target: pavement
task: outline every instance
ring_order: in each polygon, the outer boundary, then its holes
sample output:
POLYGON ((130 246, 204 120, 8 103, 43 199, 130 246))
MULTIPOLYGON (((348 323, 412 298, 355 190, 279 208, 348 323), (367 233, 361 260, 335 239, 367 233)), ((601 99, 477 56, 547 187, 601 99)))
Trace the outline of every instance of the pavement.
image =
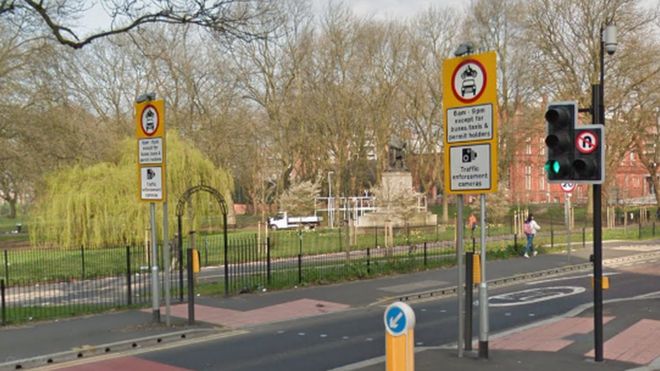
MULTIPOLYGON (((147 348, 165 343, 184 342, 244 333, 255 326, 373 305, 385 305, 397 300, 413 300, 452 294, 456 284, 456 267, 322 286, 308 287, 227 297, 197 297, 195 304, 195 325, 188 325, 186 303, 171 306, 171 322, 169 326, 164 325, 165 308, 161 308, 161 323, 155 323, 150 309, 122 311, 0 328, 0 371, 61 365, 68 361, 139 348, 147 348)), ((416 347, 416 370, 560 370, 660 370, 660 296, 635 299, 634 306, 627 301, 606 302, 604 309, 604 362, 593 362, 593 320, 591 307, 580 307, 561 317, 510 330, 504 333, 490 334, 488 359, 479 358, 475 352, 466 352, 459 358, 455 344, 441 347, 416 347)), ((497 286, 573 271, 592 271, 588 258, 591 248, 577 248, 569 260, 565 254, 543 254, 530 259, 488 260, 489 285, 497 286)), ((605 262, 633 262, 660 258, 660 240, 635 242, 610 242, 605 244, 604 253, 605 262), (621 248, 607 248, 618 244, 621 248)), ((384 356, 343 367, 336 370, 385 370, 384 356)))

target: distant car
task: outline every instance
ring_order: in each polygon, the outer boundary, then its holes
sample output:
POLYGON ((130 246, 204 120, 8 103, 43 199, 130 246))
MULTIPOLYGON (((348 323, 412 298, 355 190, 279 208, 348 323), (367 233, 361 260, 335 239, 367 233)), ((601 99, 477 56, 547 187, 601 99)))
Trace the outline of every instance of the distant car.
POLYGON ((472 92, 470 93, 474 96, 476 93, 476 85, 474 79, 469 78, 464 80, 461 87, 461 96, 465 96, 467 92, 472 92))

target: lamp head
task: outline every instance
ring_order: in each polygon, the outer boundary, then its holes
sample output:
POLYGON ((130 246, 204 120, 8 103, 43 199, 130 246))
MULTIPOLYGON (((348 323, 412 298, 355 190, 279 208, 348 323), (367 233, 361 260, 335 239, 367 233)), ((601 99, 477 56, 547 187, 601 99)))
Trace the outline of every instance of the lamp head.
POLYGON ((136 99, 136 103, 141 103, 149 101, 152 101, 156 99, 156 93, 152 92, 150 92, 148 93, 142 94, 137 97, 136 99))
POLYGON ((615 25, 607 25, 602 35, 602 40, 604 44, 606 52, 610 55, 612 55, 616 52, 617 46, 617 42, 616 38, 617 30, 615 25))
POLYGON ((454 53, 455 56, 458 57, 465 55, 470 54, 474 52, 474 44, 471 42, 467 42, 465 43, 461 43, 454 53))

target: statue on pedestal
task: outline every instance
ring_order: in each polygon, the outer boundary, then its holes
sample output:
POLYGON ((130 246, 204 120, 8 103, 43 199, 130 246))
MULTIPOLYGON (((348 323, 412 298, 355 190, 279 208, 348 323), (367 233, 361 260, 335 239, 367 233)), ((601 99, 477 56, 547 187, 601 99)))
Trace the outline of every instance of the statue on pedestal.
POLYGON ((388 148, 388 171, 407 171, 408 169, 405 163, 405 157, 406 143, 402 140, 395 136, 390 140, 388 148))

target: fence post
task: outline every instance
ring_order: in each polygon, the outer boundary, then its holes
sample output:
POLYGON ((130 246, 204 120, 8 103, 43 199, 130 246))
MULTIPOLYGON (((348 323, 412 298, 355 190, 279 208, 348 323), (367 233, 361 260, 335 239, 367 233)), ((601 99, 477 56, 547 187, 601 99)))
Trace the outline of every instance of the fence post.
POLYGON ((126 275, 127 285, 127 305, 132 305, 132 284, 131 279, 132 281, 131 267, 130 250, 130 246, 126 246, 126 263, 127 271, 126 275))
POLYGON ((6 283, 9 284, 9 271, 8 256, 8 252, 5 248, 4 253, 4 261, 5 279, 6 283))
POLYGON ((5 290, 5 283, 4 279, 0 279, 0 296, 1 316, 1 325, 5 326, 6 322, 6 311, 5 290))
POLYGON ((655 221, 653 221, 652 226, 652 231, 654 238, 656 234, 655 221))
POLYGON ((81 263, 82 267, 81 274, 81 280, 84 280, 85 278, 85 258, 84 249, 84 245, 82 245, 80 246, 81 252, 81 263))
POLYGON ((423 257, 424 265, 426 268, 427 264, 427 242, 425 241, 423 245, 423 257))
POLYGON ((582 238, 583 248, 586 248, 586 229, 584 226, 582 229, 582 238))
POLYGON ((374 228, 374 238, 375 236, 374 248, 378 248, 378 228, 376 225, 374 228))
POLYGON ((302 255, 300 254, 298 254, 298 281, 300 285, 302 282, 302 255))
POLYGON ((371 273, 370 266, 370 249, 368 246, 366 251, 367 257, 367 274, 369 275, 371 273))
POLYGON ((551 226, 551 232, 550 230, 551 237, 550 235, 551 239, 551 248, 554 248, 554 229, 552 227, 552 223, 551 226))
POLYGON ((638 221, 638 239, 641 239, 642 237, 642 228, 641 217, 641 213, 640 211, 640 216, 638 221))
POLYGON ((187 252, 187 270, 188 292, 188 325, 194 325, 195 323, 194 295, 193 258, 193 249, 188 247, 187 252))
MULTIPOLYGON (((517 233, 515 233, 513 234, 514 238, 514 244, 513 249, 516 254, 518 254, 518 246, 517 237, 517 233)), ((474 248, 473 251, 474 253, 474 248)))
POLYGON ((267 267, 267 281, 268 285, 271 285, 271 248, 270 237, 267 237, 266 239, 267 267))

